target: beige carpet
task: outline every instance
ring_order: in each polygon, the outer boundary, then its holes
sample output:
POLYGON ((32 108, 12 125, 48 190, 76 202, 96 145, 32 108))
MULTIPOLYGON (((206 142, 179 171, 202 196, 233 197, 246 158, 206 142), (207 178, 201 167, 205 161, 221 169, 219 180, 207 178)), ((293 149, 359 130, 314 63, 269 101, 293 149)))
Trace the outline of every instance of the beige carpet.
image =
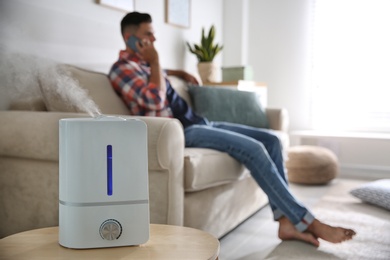
POLYGON ((359 181, 345 180, 336 180, 331 185, 330 191, 323 197, 313 210, 317 218, 327 223, 337 226, 349 227, 355 230, 357 233, 353 240, 337 244, 332 244, 322 240, 319 249, 304 243, 296 241, 284 241, 273 250, 266 259, 270 260, 279 259, 297 259, 301 260, 324 259, 383 260, 390 260, 390 211, 371 205, 364 203, 350 195, 349 191, 363 182, 359 181))

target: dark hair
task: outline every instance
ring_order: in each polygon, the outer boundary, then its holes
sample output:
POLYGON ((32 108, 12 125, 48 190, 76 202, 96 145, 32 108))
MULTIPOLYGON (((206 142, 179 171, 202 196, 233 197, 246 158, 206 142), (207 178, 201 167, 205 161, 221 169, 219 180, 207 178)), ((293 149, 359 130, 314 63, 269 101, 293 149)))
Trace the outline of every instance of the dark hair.
POLYGON ((144 22, 151 23, 152 21, 152 19, 150 15, 146 13, 132 12, 124 16, 124 17, 121 22, 121 31, 122 35, 123 35, 125 28, 129 26, 133 26, 137 27, 142 23, 146 23, 144 22))

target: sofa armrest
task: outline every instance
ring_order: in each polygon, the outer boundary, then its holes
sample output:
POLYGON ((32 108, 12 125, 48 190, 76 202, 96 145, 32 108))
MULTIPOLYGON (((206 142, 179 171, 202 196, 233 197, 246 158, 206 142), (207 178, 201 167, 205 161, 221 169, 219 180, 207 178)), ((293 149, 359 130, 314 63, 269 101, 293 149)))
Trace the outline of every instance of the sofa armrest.
POLYGON ((152 223, 176 225, 180 226, 184 224, 184 149, 185 145, 184 140, 184 132, 181 124, 177 119, 149 117, 138 117, 147 124, 148 130, 149 185, 150 205, 150 219, 152 223))
POLYGON ((265 112, 268 120, 269 121, 270 129, 281 131, 287 133, 288 131, 289 123, 289 119, 288 112, 286 109, 282 108, 265 108, 265 112))
MULTIPOLYGON (((58 161, 59 149, 59 120, 62 118, 75 118, 90 117, 86 114, 76 113, 52 112, 12 111, 0 111, 0 121, 5 123, 0 124, 0 156, 53 161, 58 161)), ((148 143, 149 169, 156 170, 165 170, 170 168, 177 161, 177 158, 184 158, 184 136, 181 124, 178 120, 169 118, 140 117, 124 116, 127 118, 137 118, 143 121, 147 124, 148 132, 148 143)))
MULTIPOLYGON (((59 148, 58 143, 58 125, 59 119, 67 117, 71 113, 56 113, 27 111, 0 111, 0 120, 5 123, 0 124, 0 156, 7 157, 52 161, 58 161, 59 148)), ((71 114, 75 116, 80 117, 80 114, 71 114)))
POLYGON ((166 170, 172 167, 179 168, 183 168, 184 154, 184 149, 185 145, 183 128, 180 122, 176 119, 168 118, 146 117, 132 117, 137 118, 143 121, 147 124, 148 132, 148 147, 149 169, 152 170, 166 170))

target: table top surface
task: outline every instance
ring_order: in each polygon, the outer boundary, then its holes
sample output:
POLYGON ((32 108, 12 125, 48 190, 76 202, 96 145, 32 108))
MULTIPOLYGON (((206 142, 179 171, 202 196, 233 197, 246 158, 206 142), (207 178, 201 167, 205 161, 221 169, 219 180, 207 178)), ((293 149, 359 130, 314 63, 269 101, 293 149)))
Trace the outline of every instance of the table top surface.
POLYGON ((7 237, 0 240, 0 259, 30 259, 108 259, 217 259, 219 252, 219 241, 212 235, 203 231, 192 228, 168 225, 150 224, 150 238, 147 243, 137 246, 91 249, 71 249, 63 247, 58 243, 58 227, 43 228, 19 233, 7 237))

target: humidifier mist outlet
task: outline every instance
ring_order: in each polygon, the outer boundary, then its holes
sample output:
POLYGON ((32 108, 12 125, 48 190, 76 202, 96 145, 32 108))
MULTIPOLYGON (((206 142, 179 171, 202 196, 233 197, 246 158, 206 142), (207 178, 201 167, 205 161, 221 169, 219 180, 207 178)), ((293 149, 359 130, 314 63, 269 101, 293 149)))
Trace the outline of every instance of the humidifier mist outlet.
POLYGON ((59 242, 62 246, 72 248, 95 248, 138 245, 146 242, 149 238, 149 208, 147 142, 147 129, 145 123, 139 120, 114 117, 101 116, 94 118, 61 119, 59 123, 60 132, 59 169, 59 242))

